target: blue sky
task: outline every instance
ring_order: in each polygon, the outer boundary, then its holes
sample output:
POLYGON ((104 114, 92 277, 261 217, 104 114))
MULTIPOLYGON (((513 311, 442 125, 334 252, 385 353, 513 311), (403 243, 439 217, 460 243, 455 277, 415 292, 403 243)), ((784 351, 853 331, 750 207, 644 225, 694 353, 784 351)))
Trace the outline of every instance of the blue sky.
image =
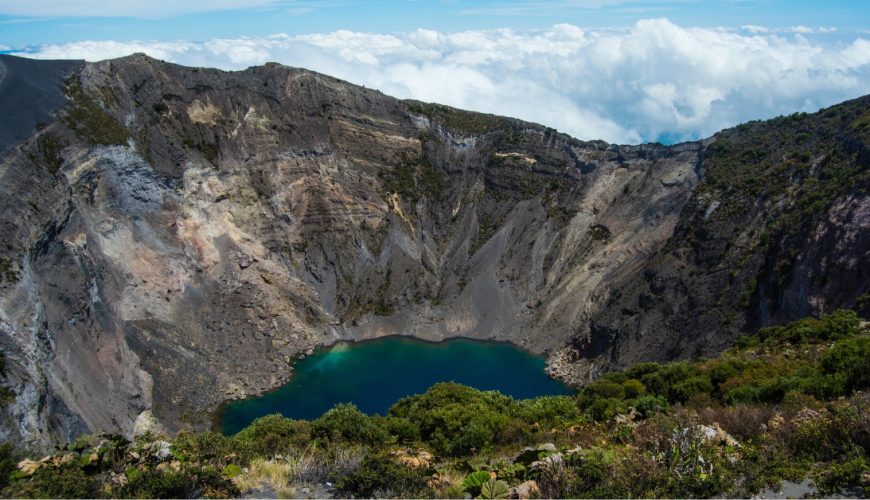
POLYGON ((139 52, 182 65, 237 70, 271 61, 321 72, 402 98, 411 98, 538 122, 580 138, 622 143, 671 142, 699 139, 743 122, 802 111, 811 111, 870 93, 870 11, 865 0, 787 0, 636 1, 606 0, 489 1, 259 0, 0 0, 0 51, 33 58, 104 60, 139 52))
POLYGON ((158 40, 228 38, 286 33, 292 35, 330 32, 340 30, 383 33, 406 32, 421 28, 443 32, 508 28, 524 30, 543 29, 562 23, 588 28, 631 26, 641 19, 664 16, 679 26, 737 28, 747 25, 781 28, 798 26, 836 28, 842 32, 870 29, 870 7, 867 0, 769 0, 631 1, 609 0, 495 1, 479 0, 351 0, 295 1, 243 0, 238 1, 168 0, 147 1, 107 0, 0 0, 0 45, 15 47, 48 43, 56 44, 84 40, 158 40))

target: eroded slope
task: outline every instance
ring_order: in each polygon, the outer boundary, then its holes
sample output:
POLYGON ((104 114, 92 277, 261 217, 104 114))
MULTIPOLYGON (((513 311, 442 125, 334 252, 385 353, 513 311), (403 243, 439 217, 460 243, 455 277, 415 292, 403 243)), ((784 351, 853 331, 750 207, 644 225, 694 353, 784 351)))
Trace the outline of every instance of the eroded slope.
MULTIPOLYGON (((705 335, 722 341, 679 340, 680 332, 722 324, 721 315, 696 313, 721 294, 719 283, 743 239, 715 261, 699 256, 691 278, 680 278, 687 255, 719 255, 717 218, 726 213, 765 221, 779 214, 773 201, 762 209, 727 209, 737 175, 721 169, 722 145, 741 136, 735 131, 707 141, 674 145, 621 146, 575 140, 539 125, 418 102, 403 101, 317 73, 271 64, 238 72, 181 67, 138 55, 87 65, 63 86, 70 103, 50 123, 3 156, 0 225, 3 286, 0 290, 0 339, 7 362, 5 384, 18 395, 7 404, 4 431, 43 445, 97 429, 131 434, 136 427, 203 428, 221 401, 256 394, 285 382, 292 374, 287 361, 321 344, 399 334, 434 340, 457 336, 510 341, 536 353, 550 353, 551 373, 576 383, 604 368, 642 358, 686 357, 720 348, 745 330, 796 314, 768 301, 769 317, 745 315, 705 335), (701 219, 711 236, 697 239, 701 219), (658 284, 651 303, 643 290, 658 284)), ((862 290, 860 282, 843 295, 848 302, 862 290)), ((739 283, 764 266, 749 264, 739 283)))

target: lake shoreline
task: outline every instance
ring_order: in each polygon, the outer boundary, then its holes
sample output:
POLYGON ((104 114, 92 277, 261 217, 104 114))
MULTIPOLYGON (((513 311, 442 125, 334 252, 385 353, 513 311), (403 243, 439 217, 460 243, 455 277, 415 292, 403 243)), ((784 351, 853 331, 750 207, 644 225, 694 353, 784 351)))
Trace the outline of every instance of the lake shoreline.
MULTIPOLYGON (((374 400, 383 399, 383 392, 412 390, 407 387, 399 389, 401 385, 415 383, 414 392, 397 396, 387 407, 371 413, 386 414, 386 410, 400 398, 425 392, 433 383, 451 381, 483 390, 497 390, 507 395, 531 384, 538 388, 536 392, 514 399, 527 399, 551 392, 555 395, 570 393, 571 387, 545 374, 546 356, 536 355, 509 341, 490 340, 458 336, 440 340, 422 339, 413 335, 388 335, 383 337, 359 340, 340 340, 319 347, 313 354, 294 361, 294 370, 290 380, 279 386, 251 397, 224 400, 214 412, 211 419, 211 431, 222 433, 232 426, 228 420, 229 414, 237 415, 246 406, 278 407, 279 392, 294 394, 310 387, 294 386, 303 382, 313 372, 320 372, 312 363, 330 366, 326 369, 342 370, 341 366, 331 367, 345 356, 360 372, 328 381, 334 385, 347 385, 367 373, 378 373, 383 379, 368 381, 369 386, 366 390, 372 391, 372 383, 378 388, 370 395, 374 400), (508 385, 495 389, 485 388, 500 384, 491 375, 505 369, 496 353, 508 358, 523 369, 504 374, 508 378, 522 375, 513 388, 508 385), (400 383, 387 382, 397 372, 415 373, 419 370, 430 370, 423 378, 434 382, 424 387, 415 382, 404 380, 400 383), (370 364, 373 358, 382 364, 389 362, 392 351, 409 351, 405 360, 391 360, 400 364, 391 368, 370 364), (432 360, 449 351, 455 351, 463 361, 448 357, 438 362, 432 360), (331 355, 337 346, 346 346, 339 356, 331 355), (359 349, 371 351, 376 357, 368 359, 359 349), (481 362, 490 368, 478 368, 481 362), (434 363, 433 367, 425 368, 426 363, 434 363)), ((309 396, 320 404, 319 397, 309 396)), ((348 392, 358 398, 356 390, 348 392)), ((369 404, 368 398, 359 404, 369 404)), ((331 403, 325 411, 335 405, 331 403)), ((289 418, 302 419, 284 415, 289 418)))

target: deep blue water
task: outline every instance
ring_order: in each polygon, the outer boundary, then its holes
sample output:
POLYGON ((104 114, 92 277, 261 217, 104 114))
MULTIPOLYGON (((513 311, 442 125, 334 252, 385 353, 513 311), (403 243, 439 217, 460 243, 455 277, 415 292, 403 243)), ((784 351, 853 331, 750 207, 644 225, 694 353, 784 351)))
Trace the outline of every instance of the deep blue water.
POLYGON ((228 402, 215 423, 223 434, 232 435, 250 424, 255 418, 279 412, 288 418, 314 420, 339 403, 354 403, 363 413, 386 415, 389 408, 401 398, 422 393, 438 382, 454 382, 483 390, 495 390, 520 400, 545 395, 569 395, 573 391, 563 384, 550 378, 544 373, 545 361, 543 357, 535 357, 508 344, 455 339, 436 344, 403 337, 388 337, 382 339, 353 343, 341 343, 331 348, 318 351, 295 364, 293 377, 289 383, 260 397, 228 402))

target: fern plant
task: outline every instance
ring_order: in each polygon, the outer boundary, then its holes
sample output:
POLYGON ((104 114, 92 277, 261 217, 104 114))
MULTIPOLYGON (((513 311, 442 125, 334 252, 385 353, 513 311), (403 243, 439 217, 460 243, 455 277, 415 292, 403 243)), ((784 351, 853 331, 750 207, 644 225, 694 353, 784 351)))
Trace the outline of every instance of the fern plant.
POLYGON ((493 499, 506 498, 509 492, 509 488, 506 482, 492 478, 481 485, 481 492, 479 497, 485 499, 493 499))
POLYGON ((481 489, 483 485, 491 480, 491 476, 489 472, 483 471, 479 471, 471 474, 464 479, 461 485, 462 490, 468 493, 477 498, 481 493, 481 489))

